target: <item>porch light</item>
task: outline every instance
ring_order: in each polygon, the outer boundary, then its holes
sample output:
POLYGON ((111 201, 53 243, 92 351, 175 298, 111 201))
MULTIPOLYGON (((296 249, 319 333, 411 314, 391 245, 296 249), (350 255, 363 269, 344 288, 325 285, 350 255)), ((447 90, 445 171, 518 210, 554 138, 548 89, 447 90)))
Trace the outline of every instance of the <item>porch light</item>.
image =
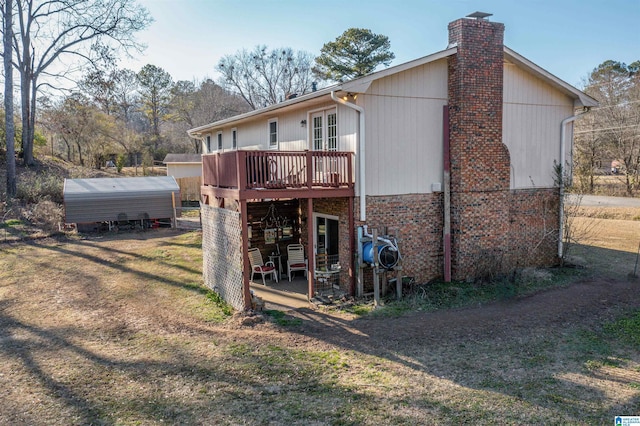
POLYGON ((301 119, 300 125, 302 128, 306 127, 307 122, 304 118, 302 121, 301 119))

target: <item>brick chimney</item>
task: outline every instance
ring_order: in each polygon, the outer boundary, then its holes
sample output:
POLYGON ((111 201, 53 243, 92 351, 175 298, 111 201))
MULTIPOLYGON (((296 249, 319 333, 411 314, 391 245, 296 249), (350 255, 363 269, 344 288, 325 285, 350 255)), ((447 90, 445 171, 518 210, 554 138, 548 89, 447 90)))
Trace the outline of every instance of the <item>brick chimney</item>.
POLYGON ((502 140, 503 75, 503 43, 504 25, 482 19, 486 14, 477 13, 480 17, 459 19, 449 24, 449 44, 457 46, 457 54, 450 57, 448 63, 449 126, 450 136, 452 245, 452 274, 454 279, 464 279, 499 272, 508 237, 509 221, 510 155, 502 140))

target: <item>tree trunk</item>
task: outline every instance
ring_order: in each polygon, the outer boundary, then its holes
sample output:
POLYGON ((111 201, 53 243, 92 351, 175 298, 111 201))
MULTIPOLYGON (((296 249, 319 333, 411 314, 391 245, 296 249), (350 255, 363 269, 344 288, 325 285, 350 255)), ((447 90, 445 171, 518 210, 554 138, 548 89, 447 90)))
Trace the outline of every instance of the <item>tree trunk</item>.
POLYGON ((3 57, 5 77, 5 100, 5 125, 6 147, 6 173, 7 195, 7 199, 15 197, 17 191, 15 153, 15 136, 13 98, 13 69, 12 62, 13 52, 12 47, 13 27, 13 0, 5 0, 3 41, 4 51, 3 57))
POLYGON ((71 154, 72 150, 72 147, 65 137, 63 135, 62 139, 66 145, 67 149, 67 161, 71 162, 72 160, 71 154))
POLYGON ((36 101, 37 95, 36 85, 37 81, 36 80, 36 76, 32 77, 31 90, 31 95, 29 113, 28 139, 29 143, 29 151, 25 153, 24 159, 26 165, 32 165, 35 163, 33 153, 35 134, 36 101))
POLYGON ((20 75, 21 83, 22 120, 22 137, 21 141, 22 149, 23 161, 25 165, 33 165, 33 139, 29 136, 33 133, 29 130, 30 124, 31 110, 32 106, 30 102, 31 100, 31 92, 33 89, 31 85, 32 80, 31 76, 33 72, 31 55, 29 50, 30 48, 30 38, 23 42, 23 59, 24 65, 20 75))
POLYGON ((82 155, 82 149, 79 141, 77 139, 76 141, 76 145, 78 150, 79 158, 80 165, 83 166, 85 165, 84 162, 82 155))

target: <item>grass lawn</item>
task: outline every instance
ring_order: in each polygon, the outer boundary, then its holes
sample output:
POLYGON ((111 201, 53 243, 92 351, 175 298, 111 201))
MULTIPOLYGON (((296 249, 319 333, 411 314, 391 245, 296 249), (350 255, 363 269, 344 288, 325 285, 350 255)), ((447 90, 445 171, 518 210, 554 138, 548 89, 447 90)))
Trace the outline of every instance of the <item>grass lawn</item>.
MULTIPOLYGON (((217 297, 202 287, 201 234, 161 231, 0 244, 0 424, 65 425, 73 424, 142 425, 152 424, 281 425, 480 424, 613 424, 614 415, 640 415, 640 284, 625 279, 634 266, 636 242, 615 245, 605 234, 575 249, 591 268, 563 272, 562 286, 523 297, 512 297, 494 302, 466 303, 464 307, 426 312, 417 305, 396 315, 356 315, 351 313, 304 310, 293 313, 268 312, 267 322, 245 327, 217 297)), ((628 241, 640 238, 637 221, 628 221, 628 241)), ((555 280, 557 271, 538 278, 555 280)))

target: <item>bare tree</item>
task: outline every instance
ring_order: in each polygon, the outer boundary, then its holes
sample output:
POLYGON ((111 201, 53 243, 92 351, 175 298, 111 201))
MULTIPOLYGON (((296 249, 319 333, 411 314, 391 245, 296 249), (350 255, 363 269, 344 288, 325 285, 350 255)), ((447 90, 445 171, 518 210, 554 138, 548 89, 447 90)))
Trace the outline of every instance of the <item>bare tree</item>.
POLYGON ((128 125, 131 119, 131 113, 134 108, 139 108, 139 97, 137 94, 139 87, 138 77, 134 71, 127 69, 115 69, 111 70, 95 69, 86 74, 81 80, 78 85, 81 92, 90 97, 95 104, 104 112, 109 115, 113 115, 125 122, 128 125))
POLYGON ((175 139, 193 143, 193 152, 199 152, 201 146, 199 141, 189 138, 186 133, 188 129, 230 117, 250 110, 249 105, 240 97, 227 91, 210 79, 206 79, 197 86, 197 82, 179 81, 171 89, 171 101, 169 105, 170 118, 175 132, 175 139))
POLYGON ((310 92, 313 87, 314 76, 311 69, 314 58, 312 54, 302 51, 295 52, 290 48, 282 48, 269 51, 266 46, 256 46, 252 51, 242 50, 232 55, 226 55, 219 62, 215 69, 222 74, 221 84, 237 92, 253 109, 267 106, 285 100, 287 96, 295 94, 300 95, 310 92))
POLYGON ((116 121, 115 117, 107 114, 94 105, 83 93, 73 93, 54 106, 44 110, 44 120, 48 129, 56 134, 58 138, 66 145, 68 161, 73 161, 77 159, 81 165, 101 168, 106 160, 107 154, 113 154, 116 150, 116 144, 128 148, 120 143, 120 131, 122 127, 116 121))
POLYGON ((5 118, 6 161, 6 177, 7 199, 15 197, 17 191, 16 176, 15 149, 14 140, 15 134, 15 130, 13 118, 14 113, 13 108, 13 78, 12 53, 13 21, 13 0, 5 0, 4 7, 3 32, 3 40, 4 52, 3 57, 5 81, 4 94, 5 118))
POLYGON ((602 139, 607 148, 614 158, 623 164, 627 195, 633 195, 640 185, 640 74, 638 70, 640 63, 638 60, 630 65, 610 60, 604 62, 594 69, 590 75, 585 91, 600 101, 600 107, 594 111, 594 128, 582 128, 575 133, 581 137, 588 134, 597 134, 598 138, 602 139))
POLYGON ((151 21, 147 11, 133 0, 16 0, 19 31, 14 34, 13 46, 16 56, 16 67, 20 75, 22 115, 22 149, 25 164, 33 164, 33 141, 35 132, 36 98, 38 91, 45 85, 59 88, 60 81, 56 79, 68 77, 73 68, 65 64, 81 62, 113 61, 117 53, 116 49, 123 52, 142 49, 133 38, 134 33, 146 27, 151 21))
POLYGON ((599 125, 595 115, 593 114, 584 114, 576 125, 575 146, 574 171, 578 182, 573 183, 581 193, 593 193, 595 188, 595 176, 602 167, 601 162, 604 154, 609 155, 609 150, 603 137, 602 132, 595 131, 599 125))

